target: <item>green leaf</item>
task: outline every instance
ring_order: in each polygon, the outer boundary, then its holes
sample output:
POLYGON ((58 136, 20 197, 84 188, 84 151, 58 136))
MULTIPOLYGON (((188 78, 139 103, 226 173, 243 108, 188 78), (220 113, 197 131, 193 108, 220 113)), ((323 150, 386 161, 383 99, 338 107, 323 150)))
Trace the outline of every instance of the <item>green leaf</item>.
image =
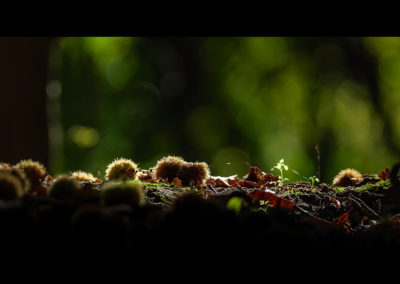
POLYGON ((242 205, 242 198, 238 197, 233 197, 227 202, 226 207, 226 209, 235 211, 237 215, 238 213, 239 215, 242 205))

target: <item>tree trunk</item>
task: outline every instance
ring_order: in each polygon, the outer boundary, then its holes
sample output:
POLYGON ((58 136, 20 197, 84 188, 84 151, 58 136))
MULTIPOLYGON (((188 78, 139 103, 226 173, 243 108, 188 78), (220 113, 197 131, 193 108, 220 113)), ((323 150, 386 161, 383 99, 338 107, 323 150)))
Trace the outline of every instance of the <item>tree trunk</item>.
POLYGON ((46 111, 46 92, 48 57, 50 39, 46 38, 0 38, 0 90, 1 94, 0 129, 0 162, 7 162, 13 164, 22 159, 31 159, 42 162, 46 167, 48 163, 48 133, 46 111))

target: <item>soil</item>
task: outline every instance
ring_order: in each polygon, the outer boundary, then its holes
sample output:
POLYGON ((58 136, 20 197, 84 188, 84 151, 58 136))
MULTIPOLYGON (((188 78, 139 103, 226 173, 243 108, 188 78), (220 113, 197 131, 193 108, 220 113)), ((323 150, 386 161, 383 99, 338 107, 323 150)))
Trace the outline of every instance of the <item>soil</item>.
MULTIPOLYGON (((397 173, 388 178, 381 178, 376 175, 366 175, 361 183, 337 189, 325 183, 312 185, 308 182, 300 181, 280 185, 276 176, 265 174, 255 177, 250 174, 241 179, 234 177, 212 177, 202 186, 183 187, 175 184, 141 180, 145 194, 145 204, 136 207, 125 203, 107 206, 99 204, 99 195, 104 182, 82 182, 86 193, 76 200, 57 200, 44 195, 26 195, 21 199, 9 201, 0 200, 0 250, 5 251, 18 251, 51 252, 55 250, 69 253, 85 250, 131 252, 138 256, 151 255, 190 254, 206 255, 217 251, 223 255, 251 253, 256 256, 260 250, 313 248, 324 249, 362 248, 395 249, 400 248, 400 198, 397 173)), ((44 188, 51 186, 52 181, 42 182, 44 188)))

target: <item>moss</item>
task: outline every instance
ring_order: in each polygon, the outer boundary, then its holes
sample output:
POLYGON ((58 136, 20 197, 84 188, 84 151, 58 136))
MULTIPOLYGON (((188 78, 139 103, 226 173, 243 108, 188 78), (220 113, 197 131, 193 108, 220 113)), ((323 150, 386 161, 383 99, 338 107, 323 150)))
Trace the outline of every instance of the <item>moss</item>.
POLYGON ((341 192, 345 191, 346 187, 333 187, 332 189, 337 193, 341 193, 341 192))
POLYGON ((74 178, 70 176, 66 175, 62 175, 58 177, 57 177, 53 184, 50 186, 49 191, 49 196, 56 199, 61 200, 72 200, 76 199, 79 195, 79 194, 82 189, 82 185, 74 178))
POLYGON ((136 178, 136 174, 138 170, 138 168, 137 164, 132 161, 133 160, 122 158, 120 158, 113 161, 113 162, 109 164, 106 170, 106 175, 105 177, 107 181, 115 180, 132 179, 132 180, 136 178))
MULTIPOLYGON (((384 192, 389 190, 393 187, 389 179, 384 179, 386 180, 381 180, 375 183, 368 183, 364 185, 360 186, 352 186, 351 188, 354 190, 370 192, 375 192, 379 193, 380 192, 384 192)), ((346 190, 347 187, 334 187, 332 188, 336 193, 340 193, 346 190)))
POLYGON ((0 175, 0 199, 5 200, 14 200, 20 198, 24 195, 24 191, 21 183, 18 179, 18 178, 10 174, 5 172, 1 172, 0 175))
POLYGON ((134 207, 141 206, 144 202, 144 192, 143 185, 138 183, 126 182, 112 182, 105 184, 102 188, 100 195, 100 200, 101 204, 106 206, 109 205, 113 205, 122 203, 129 204, 134 207))
POLYGON ((382 192, 390 190, 392 187, 392 185, 389 179, 384 179, 386 180, 381 180, 375 183, 370 183, 354 188, 360 191, 377 192, 382 192))

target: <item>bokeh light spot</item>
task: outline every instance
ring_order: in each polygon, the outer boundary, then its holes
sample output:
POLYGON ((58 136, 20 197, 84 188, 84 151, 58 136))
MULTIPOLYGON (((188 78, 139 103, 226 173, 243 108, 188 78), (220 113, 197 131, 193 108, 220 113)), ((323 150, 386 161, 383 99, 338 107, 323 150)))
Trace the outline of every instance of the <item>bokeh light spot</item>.
POLYGON ((46 87, 46 91, 48 98, 52 100, 56 100, 59 99, 60 96, 62 91, 62 86, 60 81, 58 80, 52 80, 48 82, 46 87))
POLYGON ((71 127, 68 131, 69 136, 70 138, 78 147, 83 148, 89 148, 93 147, 98 143, 99 139, 99 135, 97 131, 93 128, 85 126, 77 125, 71 127))

